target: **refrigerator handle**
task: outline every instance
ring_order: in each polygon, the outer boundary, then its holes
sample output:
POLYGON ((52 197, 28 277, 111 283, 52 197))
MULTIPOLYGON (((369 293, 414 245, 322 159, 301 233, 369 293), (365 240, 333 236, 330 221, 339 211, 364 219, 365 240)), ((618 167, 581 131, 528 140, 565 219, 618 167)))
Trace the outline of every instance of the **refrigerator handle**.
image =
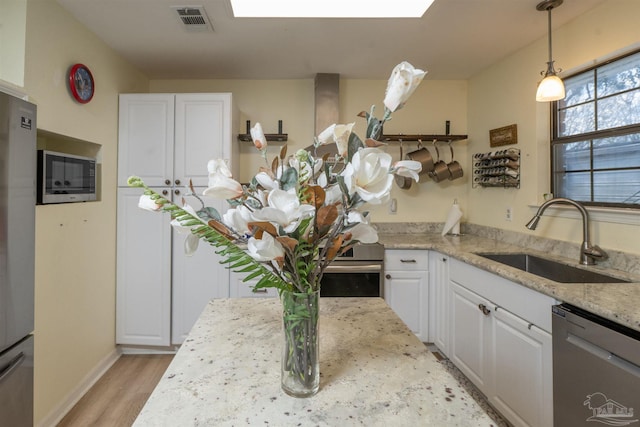
POLYGON ((15 369, 22 364, 26 357, 24 353, 25 352, 21 352, 16 356, 5 366, 0 370, 0 383, 6 378, 10 376, 15 369))

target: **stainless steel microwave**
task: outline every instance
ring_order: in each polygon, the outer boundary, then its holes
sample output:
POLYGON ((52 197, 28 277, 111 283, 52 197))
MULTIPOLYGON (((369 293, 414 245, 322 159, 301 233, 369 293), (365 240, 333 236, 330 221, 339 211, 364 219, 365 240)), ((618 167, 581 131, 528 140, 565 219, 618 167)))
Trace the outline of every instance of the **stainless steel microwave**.
POLYGON ((39 204, 62 203, 92 201, 96 199, 96 159, 92 158, 45 150, 38 150, 37 199, 39 204))

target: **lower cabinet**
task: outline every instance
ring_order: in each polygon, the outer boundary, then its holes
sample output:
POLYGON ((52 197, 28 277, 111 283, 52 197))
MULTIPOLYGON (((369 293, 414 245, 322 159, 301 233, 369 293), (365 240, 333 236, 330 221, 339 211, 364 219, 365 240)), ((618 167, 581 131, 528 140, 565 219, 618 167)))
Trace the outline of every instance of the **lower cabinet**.
POLYGON ((449 347, 446 353, 451 361, 486 395, 490 403, 497 409, 515 426, 537 426, 544 427, 553 425, 552 372, 551 306, 556 302, 551 298, 473 266, 452 259, 449 263, 450 288, 449 321, 449 347))
MULTIPOLYGON (((213 247, 201 241, 198 249, 191 257, 184 254, 185 235, 172 230, 169 214, 145 211, 137 206, 141 193, 138 188, 118 188, 116 329, 116 344, 137 346, 167 346, 181 344, 210 299, 229 297, 229 275, 213 247)), ((222 210, 223 202, 210 199, 205 202, 222 210)), ((194 206, 198 206, 191 196, 179 194, 174 196, 185 199, 194 206)), ((197 188, 198 193, 202 192, 203 188, 197 188)))
POLYGON ((385 250, 385 268, 384 297, 387 303, 419 339, 424 342, 429 341, 428 306, 429 301, 428 250, 385 250))
POLYGON ((430 341, 438 347, 444 354, 448 354, 449 344, 449 322, 448 309, 450 297, 449 270, 449 257, 439 252, 430 252, 429 257, 429 285, 430 289, 429 314, 429 333, 430 341))

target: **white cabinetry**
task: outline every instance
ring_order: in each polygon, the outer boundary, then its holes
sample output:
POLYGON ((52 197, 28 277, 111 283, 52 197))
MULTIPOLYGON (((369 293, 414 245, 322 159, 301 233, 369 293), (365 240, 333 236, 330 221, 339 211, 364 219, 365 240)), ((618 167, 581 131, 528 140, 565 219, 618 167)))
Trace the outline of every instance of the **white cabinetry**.
MULTIPOLYGON (((117 297, 116 342, 120 344, 163 346, 181 343, 209 299, 229 296, 229 276, 211 247, 202 247, 191 257, 186 257, 183 250, 184 236, 172 232, 168 215, 143 211, 136 206, 142 190, 125 187, 127 178, 132 175, 140 176, 146 184, 180 204, 183 197, 197 209, 200 203, 193 197, 185 197, 185 187, 191 179, 199 195, 208 183, 207 160, 217 158, 228 159, 231 170, 237 176, 237 144, 233 135, 237 128, 234 118, 231 94, 128 94, 120 96, 117 243, 117 297)), ((225 207, 222 201, 205 200, 205 204, 214 206, 220 210, 225 207)))
POLYGON ((430 339, 444 354, 448 354, 450 333, 449 330, 449 306, 450 296, 449 273, 449 256, 437 252, 430 252, 429 257, 430 294, 429 311, 429 325, 430 329, 429 334, 430 339))
POLYGON ((551 329, 551 306, 556 302, 551 298, 490 273, 450 258, 450 335, 448 357, 488 398, 495 407, 516 426, 548 426, 553 424, 551 329))
POLYGON ((429 288, 428 265, 428 250, 394 250, 385 250, 385 269, 384 298, 389 305, 422 342, 428 342, 428 316, 429 288))

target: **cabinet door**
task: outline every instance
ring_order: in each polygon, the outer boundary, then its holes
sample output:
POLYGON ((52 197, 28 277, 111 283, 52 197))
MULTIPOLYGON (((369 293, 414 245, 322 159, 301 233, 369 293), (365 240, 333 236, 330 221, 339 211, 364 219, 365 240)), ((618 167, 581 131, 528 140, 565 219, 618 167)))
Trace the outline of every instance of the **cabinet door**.
POLYGON ((135 188, 119 188, 118 194, 117 249, 117 283, 116 344, 127 344, 165 346, 169 345, 170 339, 171 273, 171 228, 167 215, 148 211, 138 208, 138 201, 141 194, 140 190, 135 188))
POLYGON ((429 311, 430 315, 430 337, 433 342, 445 355, 449 355, 449 317, 450 313, 449 294, 449 257, 439 253, 435 252, 429 255, 430 269, 430 289, 431 291, 429 311))
POLYGON ((421 341, 428 342, 428 281, 427 272, 422 270, 408 271, 402 271, 393 270, 385 272, 385 298, 388 304, 409 328, 421 341))
POLYGON ((552 375, 552 339, 550 334, 535 326, 528 323, 500 307, 493 315, 493 338, 491 354, 494 366, 494 392, 488 397, 492 404, 516 426, 549 426, 553 424, 552 375))
POLYGON ((491 334, 491 326, 493 310, 489 301, 472 292, 452 281, 450 282, 451 290, 450 358, 457 367, 484 393, 488 393, 491 389, 491 377, 489 358, 489 353, 491 334))
MULTIPOLYGON (((229 273, 223 264, 220 264, 221 257, 215 253, 217 249, 203 241, 199 242, 198 248, 190 257, 184 253, 184 245, 187 234, 173 231, 172 246, 172 344, 181 344, 188 334, 208 302, 213 298, 225 298, 229 296, 229 273)), ((225 212, 227 201, 200 196, 205 187, 195 187, 196 194, 203 199, 205 205, 215 207, 221 215, 225 212)), ((182 198, 196 210, 201 208, 200 202, 193 196, 185 196, 182 190, 174 189, 173 199, 176 204, 181 205, 182 198)), ((167 215, 163 215, 167 221, 167 215)))
MULTIPOLYGON (((173 181, 174 147, 174 94, 124 94, 120 96, 119 121, 118 162, 118 186, 126 188, 128 176, 136 175, 142 178, 148 186, 155 187, 171 185, 173 181)), ((206 162, 203 167, 206 173, 206 162)))
POLYGON ((231 162, 231 154, 230 145, 232 140, 231 133, 231 94, 197 94, 176 94, 175 133, 175 152, 174 173, 175 185, 188 185, 190 178, 195 186, 208 186, 208 175, 207 164, 209 160, 221 158, 231 162))

